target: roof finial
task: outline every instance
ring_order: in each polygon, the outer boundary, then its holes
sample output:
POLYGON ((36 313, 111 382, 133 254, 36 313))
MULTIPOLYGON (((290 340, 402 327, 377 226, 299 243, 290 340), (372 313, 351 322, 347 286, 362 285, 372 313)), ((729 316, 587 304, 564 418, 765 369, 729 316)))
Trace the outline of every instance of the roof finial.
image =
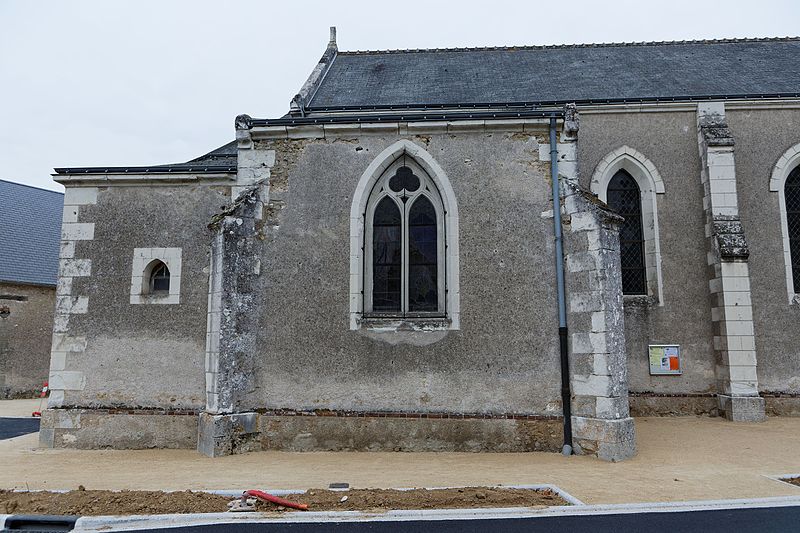
POLYGON ((330 36, 329 40, 328 47, 337 47, 336 36, 336 27, 331 25, 330 30, 330 36))

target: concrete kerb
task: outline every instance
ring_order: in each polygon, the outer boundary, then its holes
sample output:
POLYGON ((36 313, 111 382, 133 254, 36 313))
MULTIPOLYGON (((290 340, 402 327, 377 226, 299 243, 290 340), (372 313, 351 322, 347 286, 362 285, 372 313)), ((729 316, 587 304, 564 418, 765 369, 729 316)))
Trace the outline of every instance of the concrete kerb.
POLYGON ((788 482, 792 479, 800 479, 800 473, 794 473, 792 474, 780 474, 770 475, 762 474, 763 477, 782 483, 784 485, 789 485, 796 488, 796 489, 800 490, 800 486, 788 482))
MULTIPOLYGON (((451 509, 447 510, 404 510, 373 513, 354 511, 341 511, 285 513, 280 515, 261 513, 218 513, 174 515, 89 517, 79 518, 73 531, 80 532, 100 532, 127 531, 160 527, 180 527, 242 522, 303 523, 381 521, 400 521, 423 520, 427 521, 538 518, 553 516, 569 516, 623 514, 662 512, 679 512, 797 506, 800 502, 800 497, 792 497, 652 503, 558 506, 541 509, 520 508, 451 509)), ((4 523, 10 515, 0 515, 0 528, 4 523)))

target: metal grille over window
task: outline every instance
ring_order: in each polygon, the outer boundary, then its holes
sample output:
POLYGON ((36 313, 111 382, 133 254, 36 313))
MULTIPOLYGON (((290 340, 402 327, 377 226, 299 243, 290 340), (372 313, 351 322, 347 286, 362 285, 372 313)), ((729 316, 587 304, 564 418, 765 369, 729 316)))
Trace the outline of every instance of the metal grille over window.
POLYGON ((785 183, 784 190, 791 262, 793 285, 794 294, 800 293, 800 165, 788 175, 785 183))
POLYGON ((155 265, 153 266, 150 277, 150 293, 169 292, 170 280, 170 273, 167 265, 160 261, 155 265))
POLYGON ((620 229, 620 250, 623 294, 634 294, 639 295, 647 293, 647 284, 642 223, 642 208, 639 188, 634 178, 624 170, 620 170, 610 180, 607 193, 608 205, 626 219, 620 229))

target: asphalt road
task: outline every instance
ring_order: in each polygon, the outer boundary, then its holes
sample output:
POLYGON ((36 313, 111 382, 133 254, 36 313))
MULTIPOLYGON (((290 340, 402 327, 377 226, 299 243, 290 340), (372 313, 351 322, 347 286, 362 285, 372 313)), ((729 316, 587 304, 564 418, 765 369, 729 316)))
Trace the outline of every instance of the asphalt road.
POLYGON ((37 418, 12 418, 0 417, 0 440, 8 439, 39 431, 39 426, 40 420, 37 418))
POLYGON ((746 533, 786 533, 800 530, 800 506, 786 507, 679 512, 660 512, 633 514, 566 516, 556 516, 522 519, 374 522, 318 523, 298 524, 225 524, 170 528, 169 533, 238 533, 249 532, 272 533, 406 533, 428 532, 441 533, 480 533, 489 532, 512 533, 560 532, 579 533, 746 533))

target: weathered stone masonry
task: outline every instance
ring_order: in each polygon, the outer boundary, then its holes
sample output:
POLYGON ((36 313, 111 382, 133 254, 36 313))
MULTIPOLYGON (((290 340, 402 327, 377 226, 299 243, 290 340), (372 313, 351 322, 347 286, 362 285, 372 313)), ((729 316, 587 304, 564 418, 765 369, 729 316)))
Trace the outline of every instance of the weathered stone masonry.
POLYGON ((573 400, 573 433, 574 445, 578 453, 587 454, 614 461, 626 459, 635 454, 634 424, 629 412, 618 232, 622 219, 577 186, 567 183, 564 197, 565 211, 569 218, 565 241, 566 275, 569 305, 568 310, 569 326, 572 332, 570 346, 570 365, 573 400))
MULTIPOLYGON (((261 449, 313 450, 326 449, 498 451, 559 450, 561 445, 559 416, 479 413, 357 411, 270 409, 252 409, 253 358, 258 350, 247 331, 255 331, 258 313, 250 291, 261 273, 258 254, 273 227, 261 220, 277 200, 271 195, 272 176, 280 181, 279 191, 286 191, 286 169, 275 175, 274 162, 290 155, 263 150, 278 145, 295 159, 304 136, 319 137, 311 128, 257 133, 262 136, 285 135, 295 140, 274 142, 262 147, 244 134, 250 123, 245 116, 237 120, 240 155, 240 181, 261 178, 261 183, 243 189, 237 201, 214 220, 211 226, 215 233, 212 248, 207 351, 207 407, 199 426, 198 451, 211 456, 261 449), (250 153, 260 148, 262 155, 250 153)), ((589 346, 579 332, 573 338, 573 348, 577 350, 572 382, 576 392, 573 422, 578 453, 593 454, 608 460, 621 460, 634 454, 632 421, 627 415, 624 357, 624 344, 618 344, 622 335, 620 286, 609 285, 588 293, 596 279, 580 279, 574 274, 575 301, 588 294, 599 303, 587 316, 594 327, 589 346), (610 301, 602 295, 604 290, 611 290, 610 301), (584 360, 591 361, 586 370, 584 360)), ((598 262, 619 251, 612 245, 616 237, 615 216, 604 210, 590 197, 571 189, 565 200, 569 214, 585 221, 570 241, 576 254, 595 254, 598 262), (591 248, 602 238, 605 248, 591 248)), ((559 167, 563 175, 570 177, 577 173, 575 138, 565 135, 559 146, 559 167)), ((491 127, 493 132, 516 126, 509 121, 491 127)), ((536 152, 540 159, 550 160, 546 144, 536 152)), ((326 141, 343 131, 340 125, 335 132, 324 132, 326 141)), ((453 124, 455 130, 464 133, 465 124, 453 124)), ((434 133, 442 126, 434 124, 428 126, 434 133)), ((420 150, 411 143, 411 155, 420 150)), ((470 127, 483 129, 483 123, 470 127)), ((383 130, 397 126, 385 124, 383 130)), ((580 312, 572 313, 579 320, 580 312)))
POLYGON ((259 296, 255 290, 254 280, 260 273, 259 248, 267 185, 263 182, 244 190, 227 210, 213 220, 209 227, 214 233, 211 256, 206 364, 207 403, 205 412, 200 415, 197 449, 208 456, 226 455, 253 449, 250 442, 256 433, 256 412, 245 412, 245 397, 254 390, 255 371, 254 359, 259 351, 256 344, 256 331, 258 327, 259 296))
MULTIPOLYGON (((71 316, 75 314, 84 314, 88 312, 89 301, 88 297, 73 293, 73 279, 91 276, 91 259, 76 257, 76 245, 82 241, 92 240, 94 236, 94 222, 79 222, 81 206, 97 204, 98 187, 84 187, 67 189, 64 200, 64 213, 60 259, 59 277, 56 293, 56 306, 49 383, 50 388, 49 407, 59 407, 63 404, 65 391, 82 390, 85 384, 85 378, 82 371, 75 369, 70 370, 69 359, 71 353, 82 353, 86 346, 86 337, 71 335, 69 324, 71 316)), ((52 436, 46 433, 41 438, 42 442, 51 442, 52 436)))
POLYGON ((734 156, 734 140, 726 121, 724 103, 704 103, 698 105, 697 117, 699 146, 702 163, 701 179, 705 194, 703 201, 706 217, 706 234, 709 244, 708 261, 710 278, 709 285, 712 302, 712 321, 715 327, 714 348, 717 360, 718 396, 720 409, 728 419, 739 421, 758 421, 764 419, 765 401, 758 394, 757 364, 748 261, 749 251, 739 215, 734 156))

